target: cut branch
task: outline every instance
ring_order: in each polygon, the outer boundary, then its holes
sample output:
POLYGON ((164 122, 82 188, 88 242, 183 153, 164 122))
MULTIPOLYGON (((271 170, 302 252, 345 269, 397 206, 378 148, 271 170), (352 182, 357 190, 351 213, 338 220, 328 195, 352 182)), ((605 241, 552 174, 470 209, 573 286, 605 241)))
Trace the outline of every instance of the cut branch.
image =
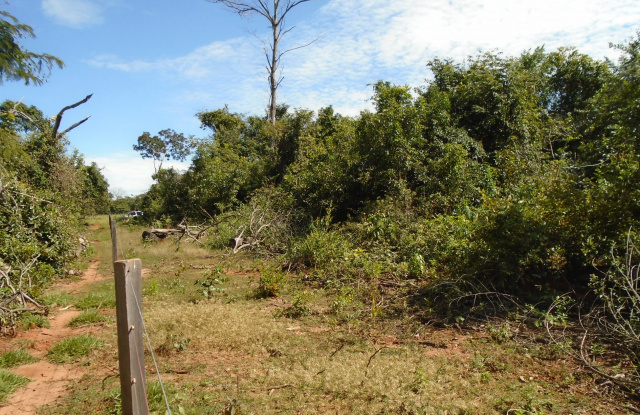
POLYGON ((77 127, 88 120, 91 116, 87 116, 87 117, 80 121, 74 124, 68 128, 66 129, 61 133, 59 134, 65 134, 77 127))
MULTIPOLYGON (((53 128, 51 137, 55 140, 58 136, 58 131, 64 112, 70 109, 75 108, 87 102, 91 98, 93 94, 88 94, 84 99, 63 108, 60 111, 57 115, 55 121, 53 128)), ((80 124, 75 125, 70 128, 71 129, 76 127, 86 120, 86 119, 79 123, 80 124)))

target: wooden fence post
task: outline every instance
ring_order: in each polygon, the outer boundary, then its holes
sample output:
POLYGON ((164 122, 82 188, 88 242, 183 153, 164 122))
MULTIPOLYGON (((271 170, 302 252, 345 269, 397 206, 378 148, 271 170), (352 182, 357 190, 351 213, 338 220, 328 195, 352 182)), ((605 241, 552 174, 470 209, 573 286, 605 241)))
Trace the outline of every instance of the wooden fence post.
POLYGON ((109 224, 111 233, 112 245, 112 260, 114 264, 118 260, 117 249, 117 240, 116 225, 116 221, 111 217, 113 216, 109 215, 109 224))
POLYGON ((114 261, 116 302, 119 366, 121 386, 122 411, 123 415, 149 415, 146 392, 146 378, 144 370, 143 326, 141 312, 141 302, 142 298, 141 279, 142 264, 140 259, 114 261))

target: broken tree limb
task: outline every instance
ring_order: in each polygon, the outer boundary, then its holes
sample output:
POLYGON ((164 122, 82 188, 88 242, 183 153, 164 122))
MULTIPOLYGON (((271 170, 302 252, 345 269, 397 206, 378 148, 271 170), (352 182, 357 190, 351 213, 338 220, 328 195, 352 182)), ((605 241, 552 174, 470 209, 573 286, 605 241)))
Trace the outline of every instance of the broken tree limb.
POLYGON ((143 240, 148 240, 157 242, 165 239, 169 236, 173 235, 181 237, 187 236, 193 239, 196 239, 203 235, 201 234, 203 233, 192 230, 187 227, 183 226, 184 227, 165 229, 161 228, 157 229, 152 228, 143 232, 142 237, 143 240))
POLYGON ((91 116, 87 116, 82 120, 74 124, 68 128, 66 129, 61 133, 59 134, 65 134, 77 127, 88 120, 91 116))
MULTIPOLYGON (((88 94, 84 99, 61 109, 59 113, 57 114, 53 128, 51 136, 55 140, 58 136, 58 131, 64 112, 70 109, 75 108, 87 102, 91 98, 93 94, 88 94)), ((73 125, 73 126, 63 132, 65 133, 76 127, 81 124, 89 118, 87 117, 82 121, 73 125)))

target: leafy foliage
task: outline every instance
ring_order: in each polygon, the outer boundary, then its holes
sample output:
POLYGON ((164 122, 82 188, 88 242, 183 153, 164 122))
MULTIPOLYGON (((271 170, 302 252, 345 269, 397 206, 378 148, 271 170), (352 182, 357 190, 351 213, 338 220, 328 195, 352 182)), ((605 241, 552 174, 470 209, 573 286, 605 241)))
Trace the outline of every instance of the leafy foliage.
MULTIPOLYGON (((621 54, 618 62, 600 61, 569 47, 549 52, 540 47, 509 58, 498 52, 483 52, 460 63, 438 58, 428 63, 429 81, 417 90, 381 81, 373 85, 372 108, 352 118, 336 114, 331 106, 314 112, 282 106, 274 125, 263 118, 231 113, 227 108, 199 113, 200 122, 214 134, 199 143, 191 168, 184 174, 167 174, 148 195, 155 215, 188 216, 213 223, 218 231, 210 246, 223 247, 229 239, 245 238, 250 218, 268 209, 272 217, 286 218, 260 250, 252 250, 252 254, 280 255, 284 269, 302 274, 306 283, 317 284, 337 294, 330 306, 339 321, 349 321, 358 313, 356 305, 371 304, 371 318, 378 316, 386 287, 403 287, 403 306, 426 316, 461 322, 473 315, 491 315, 507 308, 533 314, 538 322, 548 306, 556 311, 545 315, 547 324, 565 324, 571 317, 569 304, 588 306, 572 298, 596 288, 601 295, 590 306, 609 312, 597 314, 601 321, 631 330, 631 339, 622 341, 631 352, 627 360, 637 363, 635 300, 629 287, 634 284, 638 267, 620 264, 611 254, 613 247, 625 245, 628 230, 640 227, 640 146, 637 133, 640 122, 640 32, 626 44, 615 46, 621 54)), ((286 274, 282 271, 263 271, 256 294, 261 297, 280 295, 286 274)), ((514 334, 508 324, 493 327, 495 341, 506 341, 514 334)), ((303 295, 296 297, 286 315, 302 315, 307 312, 303 295)))
POLYGON ((0 10, 0 44, 3 52, 0 58, 0 86, 5 79, 11 81, 22 80, 26 84, 33 83, 37 85, 42 84, 47 74, 55 66, 62 68, 65 64, 57 57, 44 53, 38 54, 25 49, 19 44, 19 39, 24 38, 34 38, 35 36, 32 28, 25 24, 19 23, 17 19, 6 11, 0 10))
POLYGON ((265 269, 261 271, 258 286, 256 292, 256 297, 259 298, 278 297, 281 293, 284 285, 286 284, 287 278, 286 274, 279 270, 265 269))
POLYGON ((137 144, 133 145, 133 149, 141 154, 143 159, 151 158, 154 162, 154 166, 156 175, 161 169, 164 160, 172 160, 183 161, 190 153, 193 146, 193 137, 185 137, 183 133, 178 133, 171 129, 166 129, 159 132, 158 135, 154 136, 147 132, 138 137, 137 144))

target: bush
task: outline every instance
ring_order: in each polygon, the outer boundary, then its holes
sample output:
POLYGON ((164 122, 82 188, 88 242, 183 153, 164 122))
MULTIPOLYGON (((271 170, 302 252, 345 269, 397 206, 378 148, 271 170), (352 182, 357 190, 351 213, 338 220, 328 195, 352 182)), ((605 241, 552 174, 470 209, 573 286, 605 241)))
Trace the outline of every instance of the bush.
POLYGON ((262 271, 261 274, 258 287, 256 291, 256 297, 259 298, 278 297, 287 281, 287 277, 285 273, 279 270, 266 269, 262 271))
MULTIPOLYGON (((620 366, 626 368, 629 372, 625 377, 625 383, 630 384, 636 389, 640 386, 640 265, 639 259, 640 251, 634 241, 638 237, 630 231, 627 238, 626 251, 623 258, 614 255, 614 266, 608 269, 600 277, 592 274, 591 285, 601 301, 601 309, 594 311, 591 316, 594 323, 604 330, 606 335, 612 337, 617 350, 630 364, 620 366)), ((584 349, 581 354, 584 358, 584 349)))
POLYGON ((292 242, 287 251, 286 256, 287 260, 296 267, 309 268, 316 268, 324 270, 328 272, 340 272, 339 270, 343 264, 347 254, 351 250, 351 245, 341 231, 330 229, 330 223, 331 219, 329 215, 314 222, 311 226, 309 232, 304 236, 292 242))
POLYGON ((68 261, 73 258, 76 245, 75 224, 60 207, 34 193, 32 189, 7 177, 0 170, 0 263, 12 268, 8 273, 14 288, 31 292, 37 292, 50 281, 57 272, 61 274, 68 261), (19 287, 20 272, 26 272, 21 280, 25 287, 19 287))

